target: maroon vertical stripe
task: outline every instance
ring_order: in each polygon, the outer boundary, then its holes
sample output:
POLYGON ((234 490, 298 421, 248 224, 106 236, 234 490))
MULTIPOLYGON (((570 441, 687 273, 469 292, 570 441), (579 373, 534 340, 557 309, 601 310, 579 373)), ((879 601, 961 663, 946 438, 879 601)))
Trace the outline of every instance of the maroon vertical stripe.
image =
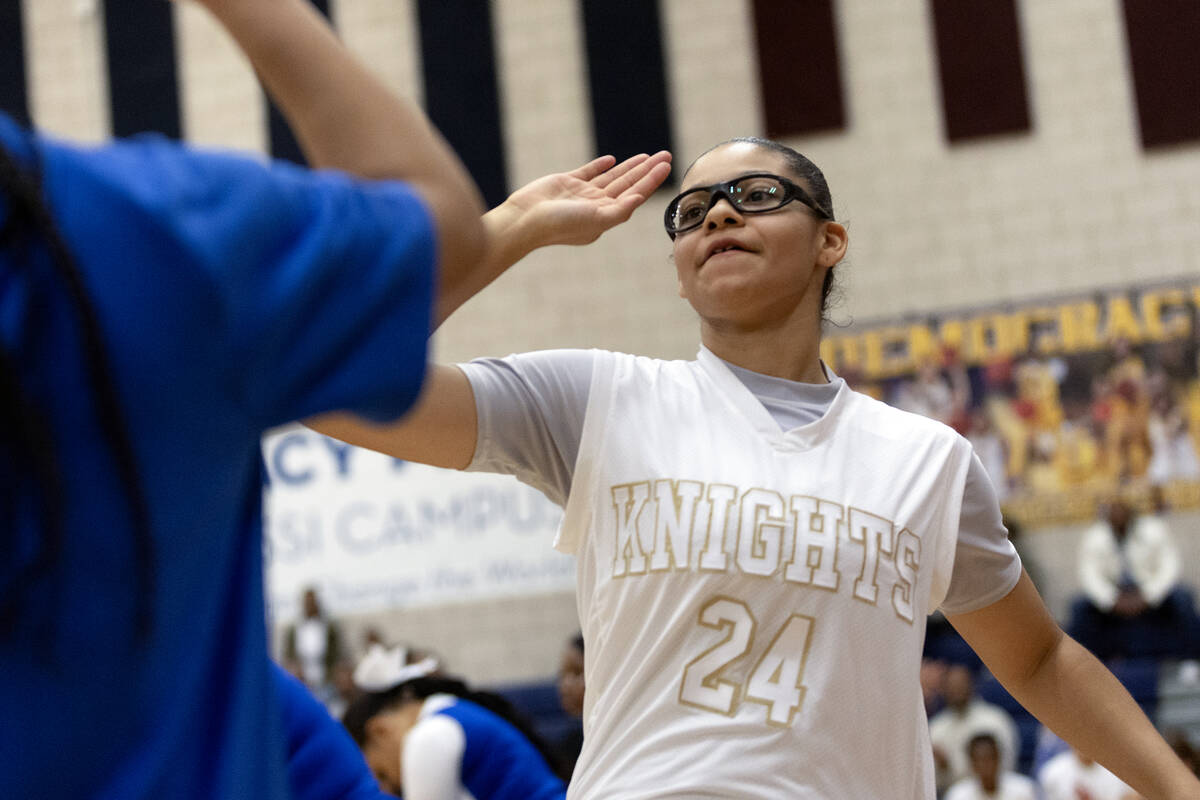
MULTIPOLYGON (((832 0, 754 0, 753 7, 766 133, 770 137, 774 137, 845 128, 846 118, 837 37, 832 0)), ((726 57, 715 52, 714 58, 726 57)))
POLYGON ((931 12, 936 44, 941 88, 945 136, 952 142, 998 134, 1028 131, 1030 126, 1026 76, 1015 0, 931 0, 931 12))
POLYGON ((1151 147, 1200 140, 1200 3, 1195 0, 1123 0, 1130 61, 1143 147, 1151 147))

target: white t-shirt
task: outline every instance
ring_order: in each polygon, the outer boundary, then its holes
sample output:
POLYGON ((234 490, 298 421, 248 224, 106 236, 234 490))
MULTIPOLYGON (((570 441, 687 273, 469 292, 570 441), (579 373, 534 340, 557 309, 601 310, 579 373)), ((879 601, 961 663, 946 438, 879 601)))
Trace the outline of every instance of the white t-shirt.
POLYGON ((950 787, 943 800, 1037 800, 1036 785, 1032 779, 1018 773, 1006 772, 1000 775, 996 791, 991 794, 985 792, 978 778, 972 777, 962 780, 950 787))
POLYGON ((1138 795, 1115 775, 1098 763, 1084 765, 1073 751, 1068 750, 1050 759, 1038 773, 1038 781, 1042 788, 1046 800, 1078 800, 1082 790, 1090 800, 1128 800, 1138 795))
POLYGON ((978 734, 987 733, 995 738, 1000 758, 1002 769, 1011 771, 1014 767, 1020 744, 1019 732, 1011 716, 1004 709, 975 697, 962 713, 948 706, 935 714, 929 723, 931 740, 934 746, 941 748, 946 757, 950 774, 941 782, 943 786, 968 777, 970 773, 968 746, 972 738, 978 734))
MULTIPOLYGON (((792 383, 798 406, 812 400, 815 419, 785 430, 771 405, 788 397, 760 399, 727 364, 703 349, 695 362, 668 362, 597 351, 584 354, 591 375, 583 404, 561 400, 578 396, 570 373, 542 354, 464 365, 475 391, 481 423, 473 468, 512 473, 566 505, 557 548, 577 555, 578 610, 587 646, 584 749, 571 784, 569 796, 617 798, 685 797, 798 798, 855 797, 933 798, 932 761, 918 675, 926 615, 946 602, 959 551, 958 530, 972 457, 969 443, 941 424, 891 408, 850 390, 841 380, 822 388, 792 383), (525 459, 522 443, 511 447, 511 421, 533 417, 537 424, 525 427, 560 470, 525 459), (546 421, 573 415, 572 435, 564 436, 546 421)), ((1010 592, 1020 573, 1019 560, 1002 533, 986 557, 1005 564, 971 586, 958 611, 986 605, 1010 592)))

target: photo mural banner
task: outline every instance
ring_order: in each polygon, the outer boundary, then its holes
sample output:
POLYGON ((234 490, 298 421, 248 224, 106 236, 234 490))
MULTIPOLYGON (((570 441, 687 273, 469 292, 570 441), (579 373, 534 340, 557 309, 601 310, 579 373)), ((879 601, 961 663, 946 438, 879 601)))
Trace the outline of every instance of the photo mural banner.
POLYGON ((274 620, 294 619, 303 588, 315 586, 323 602, 340 614, 479 600, 508 595, 570 590, 574 587, 574 560, 554 550, 552 545, 563 511, 537 491, 505 476, 450 471, 406 462, 350 446, 296 425, 264 436, 263 451, 267 476, 264 503, 264 529, 268 598, 274 620))
POLYGON ((822 358, 855 388, 895 406, 944 421, 971 440, 1000 493, 1007 517, 1026 527, 1084 521, 1095 517, 1101 504, 1118 492, 1143 509, 1200 507, 1200 382, 1197 362, 1200 346, 1200 279, 1121 288, 996 307, 967 310, 830 330, 822 343, 822 358))

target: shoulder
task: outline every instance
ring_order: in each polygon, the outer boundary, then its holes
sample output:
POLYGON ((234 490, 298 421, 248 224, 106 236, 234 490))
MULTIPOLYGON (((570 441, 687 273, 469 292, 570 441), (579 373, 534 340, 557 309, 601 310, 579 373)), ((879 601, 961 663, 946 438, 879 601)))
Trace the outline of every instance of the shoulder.
POLYGON ((960 440, 969 448, 969 443, 953 429, 941 422, 925 416, 897 408, 867 395, 846 387, 849 393, 847 407, 855 413, 865 418, 878 420, 881 424, 900 432, 907 432, 918 437, 943 439, 949 441, 960 440))
POLYGON ((405 738, 404 753, 406 758, 427 757, 440 759, 448 757, 460 756, 465 747, 466 737, 462 724, 452 715, 446 712, 458 705, 457 703, 424 716, 414 725, 405 738))

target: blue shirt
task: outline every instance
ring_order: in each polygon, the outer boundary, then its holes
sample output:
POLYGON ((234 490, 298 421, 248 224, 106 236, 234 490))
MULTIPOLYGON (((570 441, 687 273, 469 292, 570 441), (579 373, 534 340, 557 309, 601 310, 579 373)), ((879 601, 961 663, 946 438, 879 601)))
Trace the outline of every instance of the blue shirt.
MULTIPOLYGON (((191 152, 155 137, 84 149, 28 133, 0 114, 0 142, 25 165, 39 164, 49 207, 77 263, 98 318, 147 503, 154 551, 153 583, 147 592, 138 582, 130 509, 95 410, 77 319, 42 243, 0 249, 0 344, 16 364, 21 385, 48 419, 63 484, 64 548, 49 575, 22 589, 17 628, 0 636, 0 798, 281 798, 287 795, 282 738, 267 654, 262 571, 260 433, 271 426, 341 407, 380 418, 398 416, 413 402, 424 373, 435 255, 432 218, 413 190, 393 183, 364 184, 337 173, 314 173, 227 155, 191 152), (138 593, 154 614, 148 640, 134 636, 138 593)), ((0 448, 0 498, 5 541, 0 567, 0 599, 14 596, 14 583, 43 544, 45 521, 29 466, 0 448)), ((0 196, 0 230, 11 213, 8 200, 0 196)))
POLYGON ((448 717, 461 726, 465 739, 460 768, 461 789, 477 800, 563 800, 567 788, 553 772, 543 756, 517 728, 496 714, 468 700, 457 699, 429 715, 448 717))
POLYGON ((325 707, 301 682, 273 663, 272 676, 281 706, 286 742, 287 772, 293 800, 389 800, 393 797, 381 791, 362 754, 347 730, 331 716, 325 707))

